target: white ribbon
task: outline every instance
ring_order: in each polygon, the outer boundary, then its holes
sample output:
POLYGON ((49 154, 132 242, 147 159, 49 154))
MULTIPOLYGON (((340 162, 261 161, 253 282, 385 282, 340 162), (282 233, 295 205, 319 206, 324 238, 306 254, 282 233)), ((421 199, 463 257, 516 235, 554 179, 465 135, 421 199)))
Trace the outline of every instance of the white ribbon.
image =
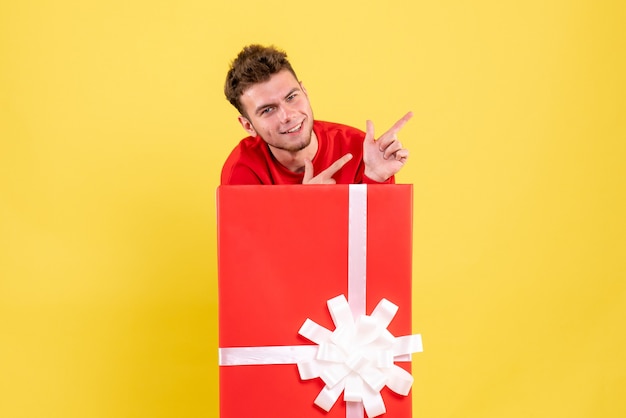
POLYGON ((355 318, 366 313, 366 281, 367 251, 367 185, 349 185, 349 196, 348 263, 348 298, 351 310, 355 318))
POLYGON ((385 299, 381 300, 369 317, 365 315, 366 295, 367 185, 349 185, 348 289, 348 300, 342 295, 326 301, 336 329, 332 332, 307 318, 298 333, 317 345, 242 347, 219 348, 219 366, 286 364, 297 364, 301 379, 321 378, 326 384, 313 403, 329 412, 343 391, 346 404, 346 418, 362 418, 364 409, 369 418, 384 414, 386 409, 380 392, 384 386, 401 395, 408 396, 413 380, 411 374, 393 363, 397 361, 410 361, 412 353, 422 352, 422 340, 419 334, 395 337, 386 329, 398 310, 397 306, 385 299))
POLYGON ((326 302, 335 326, 333 333, 308 318, 299 331, 301 335, 319 345, 315 358, 297 362, 300 377, 304 380, 320 377, 326 385, 319 394, 314 403, 328 412, 343 392, 345 402, 362 402, 368 417, 372 418, 385 413, 386 409, 380 392, 384 386, 403 396, 408 394, 414 379, 409 372, 394 364, 395 357, 422 351, 422 342, 419 334, 396 338, 386 329, 399 307, 385 299, 381 300, 370 316, 360 315, 356 321, 353 320, 349 304, 344 295, 340 295, 326 302))

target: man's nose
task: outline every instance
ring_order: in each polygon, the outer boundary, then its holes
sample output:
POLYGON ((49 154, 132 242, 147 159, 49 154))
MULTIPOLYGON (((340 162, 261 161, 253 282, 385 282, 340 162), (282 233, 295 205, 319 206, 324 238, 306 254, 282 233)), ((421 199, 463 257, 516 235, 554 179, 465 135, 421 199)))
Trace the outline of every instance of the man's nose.
POLYGON ((279 116, 281 120, 281 121, 285 122, 289 121, 292 117, 293 113, 293 109, 291 109, 291 107, 287 105, 281 105, 279 109, 279 116))

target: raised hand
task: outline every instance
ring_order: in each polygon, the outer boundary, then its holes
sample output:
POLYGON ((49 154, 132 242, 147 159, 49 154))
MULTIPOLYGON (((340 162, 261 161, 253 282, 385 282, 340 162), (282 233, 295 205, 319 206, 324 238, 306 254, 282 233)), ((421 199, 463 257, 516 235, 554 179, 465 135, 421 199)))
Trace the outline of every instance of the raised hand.
POLYGON ((343 167, 346 163, 352 159, 352 154, 348 153, 337 160, 327 168, 315 176, 314 175, 314 169, 311 160, 305 158, 305 165, 304 176, 302 184, 336 184, 335 180, 332 176, 343 167))
POLYGON ((407 160, 408 156, 408 150, 402 147, 402 144, 398 141, 397 134, 400 130, 413 116, 413 112, 408 112, 389 129, 376 140, 374 138, 374 127, 373 122, 368 120, 366 123, 366 134, 363 146, 363 158, 365 166, 365 175, 372 180, 379 182, 384 182, 399 171, 403 167, 407 160))

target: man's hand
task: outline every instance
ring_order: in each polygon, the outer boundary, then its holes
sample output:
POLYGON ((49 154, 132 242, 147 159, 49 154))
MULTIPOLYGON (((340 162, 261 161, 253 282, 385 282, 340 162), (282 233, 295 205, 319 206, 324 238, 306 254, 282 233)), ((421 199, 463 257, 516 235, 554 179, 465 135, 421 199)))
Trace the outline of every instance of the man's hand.
POLYGON ((408 157, 408 150, 404 148, 397 138, 397 134, 400 130, 413 115, 413 113, 409 112, 399 120, 386 132, 376 140, 374 138, 374 127, 372 122, 368 120, 366 123, 366 134, 363 146, 363 158, 365 166, 365 175, 372 180, 379 182, 384 182, 399 171, 404 165, 408 157))
POLYGON ((341 169, 346 163, 352 159, 352 154, 348 153, 337 160, 326 169, 314 177, 314 169, 311 160, 305 158, 305 165, 304 176, 302 184, 336 184, 336 181, 332 177, 335 173, 341 169))

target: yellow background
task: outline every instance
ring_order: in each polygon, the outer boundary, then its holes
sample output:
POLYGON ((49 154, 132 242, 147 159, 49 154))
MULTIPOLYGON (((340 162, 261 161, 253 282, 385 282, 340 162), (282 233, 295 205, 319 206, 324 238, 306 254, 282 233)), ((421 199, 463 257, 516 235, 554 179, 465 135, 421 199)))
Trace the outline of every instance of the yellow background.
POLYGON ((415 184, 414 263, 414 331, 424 335, 425 353, 415 356, 413 397, 415 417, 626 417, 626 143, 626 58, 625 7, 623 1, 405 1, 223 2, 192 0, 2 1, 0 12, 0 417, 212 417, 218 414, 215 195, 221 164, 243 133, 221 91, 228 63, 247 42, 272 43, 286 49, 310 96, 316 117, 363 127, 372 118, 379 134, 409 109, 416 114, 399 135, 412 154, 397 182, 415 184))

